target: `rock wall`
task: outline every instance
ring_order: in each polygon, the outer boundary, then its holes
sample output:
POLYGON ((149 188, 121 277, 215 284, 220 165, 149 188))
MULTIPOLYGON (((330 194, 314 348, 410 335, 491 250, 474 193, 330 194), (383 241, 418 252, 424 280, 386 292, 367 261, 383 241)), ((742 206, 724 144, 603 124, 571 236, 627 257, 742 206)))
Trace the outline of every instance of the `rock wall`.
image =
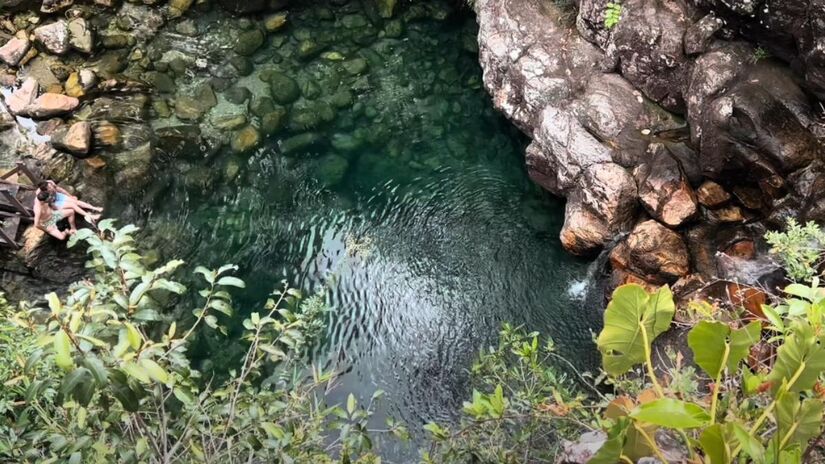
POLYGON ((603 25, 607 0, 577 0, 577 6, 550 0, 477 0, 475 7, 478 16, 480 57, 486 87, 496 107, 533 139, 525 154, 529 175, 544 188, 568 199, 561 239, 565 248, 574 254, 590 255, 610 247, 614 282, 676 283, 677 288, 694 288, 690 283, 717 277, 737 278, 729 260, 752 260, 761 248, 764 228, 780 226, 788 216, 825 222, 823 159, 825 153, 822 98, 825 85, 825 2, 818 0, 790 0, 782 2, 721 0, 674 1, 658 0, 626 0, 619 23, 609 30, 603 25))

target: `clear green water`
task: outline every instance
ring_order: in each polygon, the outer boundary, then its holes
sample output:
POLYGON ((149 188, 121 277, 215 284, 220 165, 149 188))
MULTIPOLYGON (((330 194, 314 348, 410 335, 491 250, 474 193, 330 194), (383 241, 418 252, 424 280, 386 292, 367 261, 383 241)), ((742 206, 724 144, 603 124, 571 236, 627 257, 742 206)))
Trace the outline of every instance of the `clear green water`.
MULTIPOLYGON (((481 72, 473 46, 475 26, 471 16, 442 22, 429 19, 406 22, 402 37, 349 40, 341 33, 340 16, 360 11, 350 6, 332 10, 338 21, 318 21, 313 7, 293 12, 291 29, 282 34, 278 69, 321 76, 330 65, 319 58, 307 62, 287 56, 301 34, 331 38, 328 50, 369 58, 369 71, 363 76, 341 78, 340 87, 354 90, 353 105, 338 111, 334 119, 315 128, 319 141, 305 151, 284 156, 281 143, 298 132, 284 128, 250 155, 234 155, 227 148, 206 160, 196 153, 184 159, 163 160, 152 174, 153 180, 141 197, 125 199, 123 219, 143 226, 147 242, 163 258, 179 256, 194 264, 238 263, 250 290, 239 304, 251 312, 283 278, 308 294, 325 288, 331 310, 326 340, 317 352, 317 360, 346 373, 331 399, 342 399, 350 392, 367 399, 376 388, 388 392, 381 411, 407 420, 415 432, 425 421, 454 417, 468 391, 466 371, 480 348, 494 341, 501 322, 510 321, 553 336, 574 365, 590 367, 595 357, 589 329, 597 325, 597 312, 579 299, 588 265, 563 253, 557 237, 563 218, 563 204, 532 185, 523 169, 525 139, 494 111, 481 85, 481 72)), ((230 339, 204 339, 195 347, 205 369, 226 364, 240 348, 230 339)), ((267 56, 259 68, 271 66, 272 45, 258 52, 267 56)))

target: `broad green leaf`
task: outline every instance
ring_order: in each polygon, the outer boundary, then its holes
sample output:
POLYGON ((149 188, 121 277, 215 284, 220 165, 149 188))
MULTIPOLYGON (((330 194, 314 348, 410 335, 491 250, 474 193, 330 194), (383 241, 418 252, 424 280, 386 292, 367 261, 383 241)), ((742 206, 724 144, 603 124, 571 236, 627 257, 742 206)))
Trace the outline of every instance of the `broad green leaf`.
POLYGON ((710 420, 709 414, 700 406, 696 404, 669 398, 662 398, 639 406, 629 415, 639 421, 645 422, 665 427, 679 429, 687 429, 699 427, 706 425, 710 420))
POLYGON ((704 429, 699 440, 706 458, 709 460, 709 464, 729 464, 731 461, 731 446, 725 436, 724 430, 722 424, 715 424, 704 429))
POLYGON ((503 390, 501 385, 497 385, 493 395, 489 396, 490 408, 491 416, 495 418, 499 418, 503 416, 506 404, 506 401, 503 395, 503 390))
POLYGON ((762 325, 758 322, 753 322, 740 329, 733 330, 726 324, 719 322, 701 321, 692 328, 688 335, 688 343, 694 354, 695 361, 711 378, 716 379, 722 370, 725 368, 734 373, 739 363, 748 356, 750 348, 760 339, 762 325))
POLYGON ((781 316, 770 306, 766 305, 762 305, 761 308, 763 313, 767 319, 771 323, 772 329, 781 333, 785 331, 785 325, 783 320, 781 316))
POLYGON ((56 293, 52 292, 47 295, 46 296, 50 310, 55 314, 58 315, 62 312, 62 305, 56 293))
POLYGON ((64 377, 60 387, 60 394, 65 402, 69 397, 74 399, 80 404, 84 406, 88 404, 94 392, 95 384, 93 381, 92 376, 89 370, 83 367, 79 367, 64 377))
POLYGON ((215 272, 206 268, 202 266, 198 266, 194 269, 194 273, 202 275, 206 281, 210 284, 214 284, 216 276, 215 272))
POLYGON ((159 321, 163 319, 156 309, 146 308, 138 311, 133 314, 133 319, 139 321, 159 321))
POLYGON ((604 443, 588 462, 588 464, 615 464, 620 462, 625 442, 626 434, 632 423, 626 418, 620 418, 607 431, 607 439, 604 443))
POLYGON ((126 333, 129 344, 134 350, 138 350, 141 346, 142 342, 142 338, 139 332, 135 326, 129 323, 123 323, 126 329, 126 333))
POLYGON ((222 277, 217 281, 217 285, 226 286, 232 286, 240 288, 245 288, 245 283, 240 279, 235 277, 229 276, 225 276, 227 277, 222 277))
POLYGON ((68 370, 74 368, 74 362, 71 354, 73 349, 68 335, 64 330, 60 329, 54 336, 53 345, 55 352, 55 362, 61 369, 68 370))
POLYGON ((190 405, 194 403, 194 398, 189 391, 182 388, 175 387, 173 391, 174 396, 185 405, 190 405))
POLYGON ((791 333, 786 335, 784 344, 778 348, 777 359, 773 369, 766 379, 771 382, 775 394, 784 381, 790 383, 791 379, 796 379, 789 387, 790 391, 798 392, 812 388, 815 383, 825 368, 825 349, 819 344, 813 328, 808 321, 801 319, 793 321, 790 326, 791 333))
POLYGON ((81 364, 88 369, 98 384, 103 385, 108 384, 108 371, 101 360, 91 355, 88 355, 82 360, 81 364))
POLYGON ((129 306, 136 306, 140 301, 144 295, 150 288, 152 284, 152 280, 146 280, 135 286, 131 293, 129 297, 129 306))
POLYGON ((275 423, 269 422, 262 422, 261 426, 267 434, 279 440, 285 438, 285 433, 283 429, 275 423))
POLYGON ((157 382, 165 384, 169 382, 169 376, 167 372, 159 365, 154 361, 150 359, 140 359, 139 364, 146 372, 151 379, 157 382))
POLYGON ((143 368, 137 364, 133 362, 125 362, 122 366, 123 371, 130 376, 136 379, 142 383, 150 383, 150 378, 148 372, 143 368))
POLYGON ((357 404, 357 402, 353 394, 351 392, 348 396, 347 403, 347 412, 351 415, 355 412, 357 404))
POLYGON ((439 440, 444 440, 448 439, 450 435, 448 430, 445 429, 439 425, 435 423, 429 423, 425 425, 424 424, 423 429, 431 434, 434 439, 439 440))
POLYGON ((166 279, 158 279, 152 284, 152 289, 162 289, 177 294, 183 294, 186 290, 185 286, 177 282, 170 281, 166 279))
POLYGON ((214 309, 228 316, 233 316, 233 311, 231 305, 224 300, 218 299, 214 299, 210 301, 209 306, 214 309))
POLYGON ((765 457, 765 451, 764 447, 760 441, 749 433, 742 425, 737 422, 732 422, 727 424, 731 431, 741 447, 744 454, 751 458, 752 462, 755 464, 763 464, 765 457))
POLYGON ((823 410, 823 403, 820 399, 808 398, 800 401, 798 393, 783 392, 777 400, 776 410, 777 430, 777 435, 785 444, 782 449, 787 448, 795 444, 799 445, 802 449, 806 449, 810 440, 819 435, 822 426, 823 410))
POLYGON ((671 291, 666 285, 653 293, 649 293, 639 285, 630 284, 621 286, 614 291, 613 297, 604 314, 604 327, 596 341, 602 355, 603 367, 611 376, 618 376, 627 372, 634 366, 645 361, 645 351, 650 349, 650 345, 657 336, 669 329, 675 308, 671 291), (642 328, 644 328, 647 336, 647 347, 643 339, 642 328))

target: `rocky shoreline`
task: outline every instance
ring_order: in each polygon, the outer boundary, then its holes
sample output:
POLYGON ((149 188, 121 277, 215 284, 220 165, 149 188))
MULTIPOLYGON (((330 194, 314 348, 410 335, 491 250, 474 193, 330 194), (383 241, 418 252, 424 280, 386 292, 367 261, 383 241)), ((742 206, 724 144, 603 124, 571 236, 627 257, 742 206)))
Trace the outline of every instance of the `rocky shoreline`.
MULTIPOLYGON (((416 105, 439 114, 458 113, 470 100, 431 103, 430 94, 461 83, 476 93, 482 92, 480 79, 445 70, 437 75, 429 61, 414 86, 400 76, 381 89, 372 81, 385 78, 384 62, 403 59, 398 53, 409 34, 431 42, 422 23, 451 19, 455 10, 446 0, 402 5, 392 0, 334 0, 296 9, 284 1, 171 1, 50 0, 5 2, 0 9, 0 85, 3 95, 0 170, 9 170, 19 159, 95 204, 125 204, 124 216, 133 218, 138 208, 148 209, 169 190, 168 175, 195 191, 230 188, 243 180, 250 160, 259 149, 274 146, 284 163, 312 171, 312 177, 324 188, 336 188, 349 170, 380 171, 398 162, 424 174, 446 163, 469 157, 477 141, 445 146, 446 158, 435 163, 387 131, 403 130, 408 111, 392 105, 391 95, 380 92, 410 93, 416 105), (367 146, 388 140, 385 149, 392 162, 376 153, 361 153, 367 146)), ((26 244, 21 252, 0 248, 0 287, 12 300, 36 298, 82 277, 83 252, 56 248, 41 232, 31 227, 20 240, 26 244)), ((477 52, 474 21, 463 17, 456 26, 460 46, 444 55, 463 64, 477 52)), ((181 224, 161 224, 157 228, 168 229, 167 242, 188 240, 175 231, 181 224)), ((442 135, 449 127, 432 127, 433 135, 442 135)), ((498 146, 503 140, 498 135, 486 146, 498 146)))
POLYGON ((758 272, 743 262, 764 260, 764 230, 783 226, 786 218, 825 221, 825 143, 822 96, 825 85, 825 4, 814 0, 771 2, 630 0, 621 4, 621 20, 609 30, 603 22, 608 0, 545 1, 539 0, 478 0, 475 5, 480 26, 479 41, 485 86, 502 112, 533 140, 525 156, 530 176, 545 189, 568 199, 561 238, 565 249, 577 255, 589 255, 609 250, 613 286, 630 282, 652 285, 669 284, 684 298, 720 278, 755 285, 774 269, 769 262, 758 272))

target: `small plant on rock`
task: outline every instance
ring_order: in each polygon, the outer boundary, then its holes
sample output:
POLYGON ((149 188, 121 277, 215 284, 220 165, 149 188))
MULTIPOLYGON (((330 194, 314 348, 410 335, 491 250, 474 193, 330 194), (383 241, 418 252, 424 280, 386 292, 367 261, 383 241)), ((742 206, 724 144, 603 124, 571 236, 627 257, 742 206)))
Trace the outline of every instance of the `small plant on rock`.
POLYGON ((792 280, 799 282, 810 282, 815 276, 819 275, 819 268, 823 262, 823 254, 825 254, 825 232, 815 222, 808 222, 804 225, 800 225, 795 219, 789 218, 784 232, 768 232, 765 237, 771 247, 771 251, 779 260, 792 280))
POLYGON ((623 10, 621 3, 617 2, 610 2, 606 4, 604 12, 604 27, 609 30, 616 26, 620 21, 622 16, 623 10))

